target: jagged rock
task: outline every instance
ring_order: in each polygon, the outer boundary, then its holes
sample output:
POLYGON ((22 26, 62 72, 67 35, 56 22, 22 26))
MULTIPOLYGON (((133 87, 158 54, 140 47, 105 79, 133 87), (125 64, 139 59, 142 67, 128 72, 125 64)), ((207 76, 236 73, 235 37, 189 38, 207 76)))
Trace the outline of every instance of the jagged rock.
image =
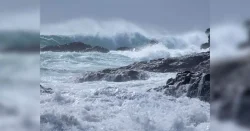
POLYGON ((102 80, 119 82, 123 81, 136 80, 144 80, 148 78, 148 75, 144 72, 142 71, 157 72, 181 72, 189 70, 193 72, 199 71, 201 72, 208 73, 209 71, 209 64, 210 57, 209 52, 202 52, 204 53, 199 53, 187 56, 181 57, 169 58, 163 59, 163 58, 155 60, 139 62, 126 66, 118 68, 109 69, 101 70, 103 71, 91 72, 85 73, 83 77, 79 79, 79 82, 90 81, 95 81, 102 80))
POLYGON ((207 34, 208 38, 208 42, 202 44, 200 48, 201 49, 205 49, 210 48, 210 28, 206 29, 205 33, 207 34))
POLYGON ((52 88, 46 88, 41 85, 40 86, 40 93, 45 93, 52 94, 53 92, 52 88))
POLYGON ((163 59, 152 60, 148 62, 147 61, 139 62, 126 66, 118 68, 109 69, 101 70, 103 71, 91 72, 85 73, 83 77, 79 79, 79 82, 90 81, 97 81, 102 80, 119 82, 133 80, 144 80, 148 78, 149 76, 144 72, 142 71, 157 72, 181 72, 189 70, 193 72, 200 71, 198 72, 208 73, 209 71, 209 64, 210 57, 209 52, 202 52, 204 53, 200 53, 182 57, 169 58, 163 59))
POLYGON ((95 72, 89 72, 85 74, 84 75, 83 77, 79 79, 79 82, 92 81, 97 81, 101 80, 117 82, 121 82, 133 80, 145 80, 149 78, 148 74, 142 71, 130 70, 122 70, 110 69, 106 69, 101 71, 95 72))
POLYGON ((188 86, 188 89, 187 96, 191 98, 199 98, 201 100, 209 102, 210 100, 210 74, 202 74, 198 79, 194 80, 194 84, 193 82, 189 88, 188 86))
MULTIPOLYGON (((152 89, 156 91, 160 91, 164 92, 164 94, 173 96, 178 97, 185 95, 188 97, 193 98, 198 98, 201 100, 209 102, 210 100, 210 74, 202 73, 198 73, 200 72, 195 73, 188 71, 183 71, 185 72, 181 72, 177 73, 176 77, 168 79, 165 86, 163 86, 152 89)), ((151 90, 150 88, 149 92, 151 90)))
POLYGON ((206 49, 210 47, 210 43, 203 43, 200 48, 201 49, 206 49))
POLYGON ((66 51, 75 52, 73 51, 78 52, 91 52, 93 51, 106 53, 110 51, 109 50, 105 48, 97 46, 92 47, 92 46, 85 44, 81 42, 74 42, 72 43, 61 45, 46 46, 42 48, 41 47, 41 51, 48 51, 61 52, 66 51))
POLYGON ((118 68, 115 70, 121 70, 125 69, 130 70, 143 70, 151 72, 163 72, 161 73, 170 72, 176 72, 191 71, 195 72, 198 71, 202 72, 207 73, 209 72, 210 58, 210 52, 201 52, 203 53, 199 53, 191 55, 181 57, 167 58, 164 59, 164 58, 148 61, 137 62, 130 65, 118 68))

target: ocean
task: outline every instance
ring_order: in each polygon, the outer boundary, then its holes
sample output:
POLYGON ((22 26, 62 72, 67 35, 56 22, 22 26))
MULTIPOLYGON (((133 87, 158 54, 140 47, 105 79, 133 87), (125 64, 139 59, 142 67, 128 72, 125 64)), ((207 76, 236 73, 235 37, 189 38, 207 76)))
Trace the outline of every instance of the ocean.
POLYGON ((40 99, 41 108, 40 125, 41 131, 56 130, 60 131, 64 130, 81 131, 179 131, 208 131, 210 128, 210 104, 199 100, 195 98, 192 99, 185 97, 176 98, 172 96, 167 96, 162 93, 152 92, 147 92, 148 89, 164 85, 168 78, 175 77, 176 73, 156 73, 148 72, 150 78, 146 80, 142 80, 122 82, 116 82, 98 81, 79 83, 77 80, 85 73, 91 71, 97 71, 109 68, 115 68, 124 66, 141 61, 147 61, 159 58, 165 58, 183 56, 189 54, 201 52, 199 45, 207 41, 207 37, 203 31, 194 31, 181 34, 164 34, 156 33, 152 35, 145 30, 131 23, 116 21, 107 21, 100 23, 89 23, 96 21, 84 20, 68 23, 64 26, 61 24, 52 26, 42 27, 42 31, 40 39, 42 47, 49 45, 59 45, 77 41, 94 46, 101 46, 109 49, 110 53, 88 52, 53 52, 49 51, 40 53, 40 63, 41 85, 51 88, 56 92, 52 94, 41 94, 40 99), (138 50, 124 51, 115 51, 119 47, 124 47, 139 48, 138 50), (147 41, 151 39, 157 39, 160 43, 153 45, 148 45, 147 41), (85 31, 83 26, 90 26, 92 30, 85 31), (65 27, 68 29, 63 29, 58 27, 65 27))

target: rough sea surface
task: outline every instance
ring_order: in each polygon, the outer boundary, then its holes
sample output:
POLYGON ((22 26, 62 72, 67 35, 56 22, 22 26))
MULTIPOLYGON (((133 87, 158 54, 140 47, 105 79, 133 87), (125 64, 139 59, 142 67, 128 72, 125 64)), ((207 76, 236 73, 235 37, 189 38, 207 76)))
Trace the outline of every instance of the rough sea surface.
POLYGON ((104 34, 104 28, 99 35, 94 35, 90 33, 73 36, 70 34, 45 33, 41 36, 42 46, 46 46, 46 43, 59 44, 63 44, 73 40, 85 42, 87 40, 86 44, 103 46, 111 50, 109 53, 87 52, 88 53, 78 52, 40 52, 41 85, 45 87, 54 89, 54 93, 50 94, 43 93, 40 97, 41 110, 40 123, 40 127, 41 131, 111 131, 205 131, 210 130, 210 104, 196 99, 192 99, 185 97, 176 98, 171 96, 167 96, 162 93, 152 92, 147 92, 148 89, 164 85, 168 78, 174 77, 177 73, 156 73, 148 72, 150 78, 146 80, 119 82, 96 81, 90 82, 78 83, 77 81, 86 71, 97 71, 108 68, 114 68, 128 65, 138 61, 146 61, 154 59, 181 56, 192 53, 200 52, 200 44, 206 42, 206 35, 202 32, 197 31, 179 35, 170 35, 157 37, 160 44, 149 46, 145 41, 155 37, 150 38, 138 29, 134 32, 120 32, 115 35, 104 34), (126 42, 128 47, 141 48, 136 51, 115 51, 114 49, 122 46, 126 46, 126 42))

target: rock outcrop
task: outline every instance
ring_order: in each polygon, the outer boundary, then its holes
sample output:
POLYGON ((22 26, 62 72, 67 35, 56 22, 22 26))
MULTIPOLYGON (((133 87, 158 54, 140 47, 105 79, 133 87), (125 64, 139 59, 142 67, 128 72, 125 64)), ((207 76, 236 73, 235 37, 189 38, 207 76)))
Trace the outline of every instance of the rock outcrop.
POLYGON ((209 66, 210 62, 209 61, 210 59, 209 52, 202 52, 204 53, 200 53, 182 57, 168 58, 164 59, 150 60, 152 61, 137 62, 133 64, 119 68, 107 69, 101 71, 85 73, 79 80, 79 82, 104 80, 109 81, 120 82, 134 80, 145 80, 149 78, 149 76, 143 71, 156 72, 160 72, 164 73, 169 72, 178 72, 189 71, 196 72, 198 71, 202 73, 208 73, 209 71, 209 66))
POLYGON ((200 48, 203 49, 211 48, 210 47, 210 28, 206 29, 205 33, 207 34, 208 38, 208 42, 202 44, 200 48))
POLYGON ((79 79, 79 82, 92 81, 98 81, 103 80, 108 81, 119 82, 123 82, 133 80, 145 80, 149 78, 149 75, 143 71, 129 70, 123 69, 125 70, 115 69, 106 69, 101 71, 95 72, 89 72, 84 74, 82 78, 79 79))
POLYGON ((148 71, 163 72, 178 72, 175 78, 171 78, 167 80, 166 85, 159 87, 154 88, 149 90, 149 91, 156 90, 154 91, 164 92, 164 94, 174 96, 176 97, 185 96, 192 98, 197 98, 203 101, 210 102, 210 53, 208 52, 202 52, 204 53, 199 53, 192 55, 182 57, 172 58, 153 60, 146 64, 145 63, 137 64, 128 67, 143 69, 148 71))
POLYGON ((191 55, 181 57, 165 58, 158 59, 154 60, 138 62, 134 63, 130 65, 118 68, 115 70, 125 70, 123 69, 130 70, 142 70, 152 72, 160 72, 164 73, 169 72, 177 72, 190 71, 194 72, 198 71, 206 73, 209 72, 210 58, 210 52, 201 52, 203 53, 199 53, 191 55))
POLYGON ((81 42, 74 42, 72 43, 61 45, 46 46, 42 48, 41 47, 41 51, 47 51, 62 52, 68 51, 71 52, 100 52, 105 53, 109 52, 109 50, 105 48, 98 46, 93 46, 85 44, 81 42))
MULTIPOLYGON (((164 92, 164 94, 174 96, 176 97, 185 96, 192 98, 198 98, 203 101, 209 102, 210 100, 210 74, 204 73, 200 73, 198 72, 196 73, 188 71, 184 71, 184 72, 178 72, 175 78, 171 78, 167 80, 166 85, 160 87, 154 88, 153 89, 153 90, 158 91, 164 92)), ((151 91, 152 89, 151 89, 147 91, 151 91)))

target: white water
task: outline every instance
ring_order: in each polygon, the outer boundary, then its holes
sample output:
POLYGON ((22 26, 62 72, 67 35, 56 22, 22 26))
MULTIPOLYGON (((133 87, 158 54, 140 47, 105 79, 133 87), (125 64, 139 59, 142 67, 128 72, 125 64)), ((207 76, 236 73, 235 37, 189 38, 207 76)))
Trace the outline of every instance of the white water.
POLYGON ((41 55, 41 84, 45 87, 51 87, 55 92, 54 94, 43 94, 40 96, 41 112, 41 131, 55 130, 96 131, 175 131, 208 131, 210 126, 210 105, 197 99, 191 99, 186 97, 176 98, 170 96, 166 96, 162 93, 151 92, 147 92, 148 89, 164 85, 167 79, 175 76, 175 73, 166 74, 158 73, 149 73, 151 79, 145 80, 123 82, 119 83, 102 81, 80 83, 76 83, 76 79, 80 77, 83 72, 88 71, 95 71, 107 68, 118 67, 130 64, 137 60, 119 54, 107 53, 108 54, 98 53, 73 53, 67 52, 61 53, 43 52, 41 55))
POLYGON ((197 99, 190 99, 185 97, 177 99, 169 96, 166 96, 161 93, 158 94, 154 92, 147 93, 146 90, 150 88, 159 86, 164 84, 166 79, 175 75, 173 74, 156 74, 152 73, 150 79, 145 81, 133 81, 121 83, 107 82, 103 81, 99 82, 88 82, 80 84, 72 83, 44 83, 44 86, 51 87, 56 90, 56 93, 51 95, 41 95, 41 117, 47 120, 48 124, 41 120, 41 130, 48 130, 64 128, 67 130, 108 131, 156 131, 209 131, 210 110, 210 104, 202 102, 197 99))
POLYGON ((153 45, 143 45, 139 50, 133 51, 111 51, 107 53, 87 52, 89 53, 63 52, 41 52, 41 84, 45 87, 51 87, 55 92, 54 94, 41 94, 41 131, 55 130, 90 131, 185 131, 208 131, 210 127, 210 105, 197 99, 192 99, 185 97, 176 98, 169 96, 163 95, 163 93, 147 92, 148 89, 164 85, 168 78, 175 76, 175 73, 148 73, 151 77, 147 80, 143 80, 123 82, 118 83, 114 82, 99 81, 91 82, 77 83, 76 81, 85 71, 96 71, 108 68, 114 68, 128 65, 138 61, 180 56, 196 52, 200 52, 199 48, 201 44, 207 41, 207 37, 203 31, 195 31, 177 35, 175 34, 170 35, 154 30, 142 28, 132 23, 123 20, 103 21, 97 21, 90 19, 85 19, 81 20, 76 20, 65 23, 61 23, 54 25, 42 25, 42 35, 63 35, 67 36, 82 35, 113 38, 117 34, 129 34, 138 33, 149 38, 155 38, 159 40, 159 44, 153 45))

